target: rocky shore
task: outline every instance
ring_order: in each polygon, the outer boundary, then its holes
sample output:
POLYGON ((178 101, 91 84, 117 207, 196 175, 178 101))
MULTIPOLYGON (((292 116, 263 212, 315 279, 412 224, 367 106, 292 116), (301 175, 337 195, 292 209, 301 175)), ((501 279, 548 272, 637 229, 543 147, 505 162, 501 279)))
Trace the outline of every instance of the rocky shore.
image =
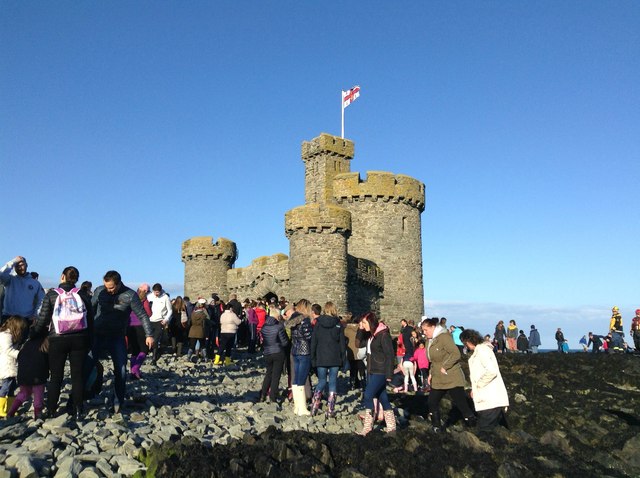
POLYGON ((0 477, 75 476, 84 477, 185 476, 422 476, 430 472, 440 476, 612 476, 640 476, 640 357, 628 355, 552 354, 500 356, 499 360, 510 398, 509 430, 502 429, 490 436, 480 436, 456 423, 444 434, 432 435, 427 419, 426 395, 394 395, 400 429, 392 436, 374 430, 367 438, 353 435, 359 429, 360 391, 349 391, 342 382, 336 418, 293 416, 288 404, 255 403, 264 368, 262 360, 239 352, 237 364, 223 368, 162 356, 157 367, 147 366, 143 381, 128 382, 130 399, 125 413, 112 415, 105 400, 112 387, 108 365, 102 395, 89 403, 86 419, 77 424, 66 415, 44 421, 31 419, 31 413, 0 422, 0 477))

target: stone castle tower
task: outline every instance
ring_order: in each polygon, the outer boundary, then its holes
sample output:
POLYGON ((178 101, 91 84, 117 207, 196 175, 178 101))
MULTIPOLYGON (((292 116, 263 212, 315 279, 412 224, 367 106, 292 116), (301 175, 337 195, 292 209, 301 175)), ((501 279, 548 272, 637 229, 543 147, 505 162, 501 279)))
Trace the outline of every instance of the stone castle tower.
POLYGON ((419 320, 424 310, 422 270, 421 214, 425 206, 425 189, 423 183, 411 177, 384 172, 368 172, 366 180, 362 180, 359 174, 350 172, 350 162, 354 156, 354 143, 325 133, 302 145, 302 157, 305 167, 305 204, 285 213, 285 233, 290 243, 290 257, 281 254, 255 259, 249 267, 233 269, 237 255, 235 243, 223 238, 199 237, 184 241, 182 248, 182 259, 185 264, 185 295, 209 297, 213 291, 225 298, 229 293, 237 293, 239 298, 275 295, 294 300, 304 297, 321 305, 328 301, 334 302, 340 311, 349 311, 357 315, 373 309, 392 327, 397 327, 402 318, 419 320))

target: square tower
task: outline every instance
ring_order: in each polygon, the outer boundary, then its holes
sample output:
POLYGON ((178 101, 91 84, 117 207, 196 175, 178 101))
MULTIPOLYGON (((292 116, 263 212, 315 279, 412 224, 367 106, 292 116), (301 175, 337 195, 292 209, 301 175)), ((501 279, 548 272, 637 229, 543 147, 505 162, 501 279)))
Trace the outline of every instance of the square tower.
POLYGON ((302 159, 305 164, 305 204, 335 204, 333 189, 334 177, 339 174, 350 172, 350 161, 354 155, 354 143, 349 140, 327 134, 322 132, 319 136, 310 141, 302 142, 302 159))

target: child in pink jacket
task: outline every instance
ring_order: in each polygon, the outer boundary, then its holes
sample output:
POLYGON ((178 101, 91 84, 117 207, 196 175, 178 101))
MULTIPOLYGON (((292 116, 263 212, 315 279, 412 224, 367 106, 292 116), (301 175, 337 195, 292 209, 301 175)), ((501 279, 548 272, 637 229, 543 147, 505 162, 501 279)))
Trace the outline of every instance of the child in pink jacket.
POLYGON ((419 381, 423 390, 427 389, 427 381, 429 365, 429 361, 427 355, 426 344, 424 340, 418 340, 418 346, 415 350, 413 357, 413 359, 416 363, 418 368, 418 374, 419 381))

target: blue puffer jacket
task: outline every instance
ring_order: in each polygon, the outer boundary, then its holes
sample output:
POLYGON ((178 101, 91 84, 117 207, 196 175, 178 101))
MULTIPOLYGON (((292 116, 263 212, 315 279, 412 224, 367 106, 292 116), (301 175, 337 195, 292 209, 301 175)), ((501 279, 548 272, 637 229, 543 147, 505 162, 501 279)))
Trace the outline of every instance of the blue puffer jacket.
POLYGON ((149 337, 153 335, 150 320, 136 292, 121 283, 115 294, 110 294, 103 285, 96 289, 92 298, 92 304, 94 312, 94 328, 95 334, 111 337, 125 337, 131 311, 133 311, 140 320, 146 336, 149 337))
POLYGON ((289 343, 289 340, 286 333, 284 325, 272 316, 267 316, 263 327, 261 331, 263 342, 263 351, 264 355, 269 355, 283 352, 289 343))

